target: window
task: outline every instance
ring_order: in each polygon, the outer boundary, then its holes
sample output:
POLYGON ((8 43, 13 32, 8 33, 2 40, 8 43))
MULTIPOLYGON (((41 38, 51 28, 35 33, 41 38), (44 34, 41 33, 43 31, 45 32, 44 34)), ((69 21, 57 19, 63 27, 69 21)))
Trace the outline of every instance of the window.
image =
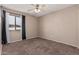
POLYGON ((16 30, 20 30, 21 28, 21 18, 17 16, 15 21, 16 21, 15 25, 16 24, 15 28, 16 30))
POLYGON ((21 17, 20 16, 16 16, 12 15, 9 14, 8 16, 9 26, 9 30, 20 30, 21 28, 21 17))
POLYGON ((15 30, 15 16, 8 15, 10 16, 8 16, 9 26, 9 30, 15 30))

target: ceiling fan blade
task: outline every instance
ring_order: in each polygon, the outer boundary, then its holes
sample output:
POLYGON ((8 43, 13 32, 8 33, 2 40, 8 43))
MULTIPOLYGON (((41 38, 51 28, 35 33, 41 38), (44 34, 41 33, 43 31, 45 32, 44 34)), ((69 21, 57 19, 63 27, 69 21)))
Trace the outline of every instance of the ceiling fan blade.
POLYGON ((27 10, 27 13, 31 13, 34 12, 34 9, 31 9, 27 10))
POLYGON ((46 5, 45 7, 41 7, 40 9, 42 13, 43 12, 49 9, 48 8, 46 5))
POLYGON ((34 12, 35 14, 35 9, 37 9, 41 11, 39 12, 46 11, 48 8, 49 7, 45 4, 31 4, 32 8, 27 10, 27 13, 31 13, 34 12))
POLYGON ((33 10, 34 9, 30 9, 26 11, 28 11, 28 12, 33 10))

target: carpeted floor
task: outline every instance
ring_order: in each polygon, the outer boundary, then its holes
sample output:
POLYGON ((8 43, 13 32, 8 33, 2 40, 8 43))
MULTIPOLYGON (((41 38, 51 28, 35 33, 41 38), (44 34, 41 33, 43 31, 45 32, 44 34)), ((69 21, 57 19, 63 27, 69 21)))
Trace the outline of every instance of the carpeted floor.
POLYGON ((79 49, 78 49, 75 47, 74 47, 60 43, 52 41, 39 38, 35 39, 33 39, 25 40, 13 43, 5 45, 3 45, 2 50, 2 55, 78 55, 79 53, 79 49))

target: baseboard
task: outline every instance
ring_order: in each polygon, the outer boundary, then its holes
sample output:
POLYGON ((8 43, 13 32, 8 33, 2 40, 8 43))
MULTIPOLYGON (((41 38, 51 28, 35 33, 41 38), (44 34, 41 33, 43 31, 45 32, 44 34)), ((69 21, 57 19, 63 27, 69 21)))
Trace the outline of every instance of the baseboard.
MULTIPOLYGON (((37 37, 33 37, 35 38, 30 38, 25 40, 34 39, 42 39, 51 41, 55 42, 62 44, 67 45, 74 48, 79 49, 79 48, 72 45, 66 44, 61 42, 57 42, 58 41, 50 40, 45 38, 37 37)), ((21 40, 20 39, 20 41, 21 41, 21 40)), ((17 41, 16 40, 16 42, 17 42, 17 41)))
MULTIPOLYGON (((32 39, 37 39, 41 37, 34 37, 35 38, 29 38, 25 40, 32 39)), ((41 39, 42 39, 43 38, 41 38, 41 39)))
POLYGON ((47 40, 55 42, 66 45, 74 48, 79 49, 78 47, 71 45, 60 42, 59 42, 52 40, 47 39, 39 37, 36 38, 38 38, 47 40))

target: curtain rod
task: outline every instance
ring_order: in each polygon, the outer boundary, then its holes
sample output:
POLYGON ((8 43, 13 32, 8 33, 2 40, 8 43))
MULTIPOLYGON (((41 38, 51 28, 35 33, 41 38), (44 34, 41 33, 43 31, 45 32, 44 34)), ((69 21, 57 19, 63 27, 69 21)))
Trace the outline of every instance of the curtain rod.
POLYGON ((1 10, 4 10, 10 13, 18 15, 26 15, 26 13, 19 11, 14 10, 4 7, 5 6, 0 6, 1 10))

